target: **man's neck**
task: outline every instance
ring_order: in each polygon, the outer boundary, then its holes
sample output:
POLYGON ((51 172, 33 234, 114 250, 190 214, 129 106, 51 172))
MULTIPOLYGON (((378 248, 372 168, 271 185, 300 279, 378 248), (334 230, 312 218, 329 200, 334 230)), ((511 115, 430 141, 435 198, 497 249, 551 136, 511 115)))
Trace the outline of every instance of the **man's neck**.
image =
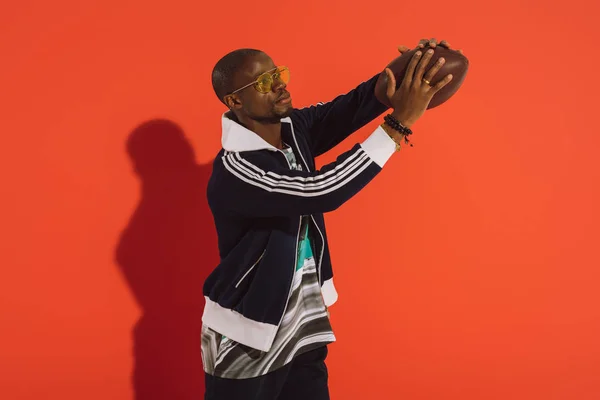
POLYGON ((281 133, 281 122, 273 123, 263 123, 256 121, 248 119, 249 120, 241 120, 238 122, 248 129, 255 133, 268 143, 275 147, 279 149, 283 149, 283 143, 281 133))
POLYGON ((268 143, 275 147, 279 149, 283 149, 283 143, 281 133, 281 123, 280 122, 273 124, 259 124, 257 123, 253 126, 247 127, 258 135, 264 140, 268 143))

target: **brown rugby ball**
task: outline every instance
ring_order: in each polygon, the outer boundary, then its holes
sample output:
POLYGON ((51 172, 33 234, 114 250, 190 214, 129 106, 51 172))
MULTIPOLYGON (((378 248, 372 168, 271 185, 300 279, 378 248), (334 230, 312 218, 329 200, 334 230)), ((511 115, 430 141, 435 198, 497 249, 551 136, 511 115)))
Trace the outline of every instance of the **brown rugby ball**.
MULTIPOLYGON (((453 78, 447 85, 434 95, 427 109, 431 109, 442 104, 452 97, 458 90, 466 77, 469 65, 468 59, 463 55, 454 50, 448 49, 441 46, 437 46, 425 70, 426 72, 441 57, 445 57, 445 63, 442 67, 436 74, 431 82, 433 86, 448 74, 452 74, 453 78)), ((407 67, 414 54, 419 49, 414 49, 403 54, 392 61, 387 67, 391 69, 396 79, 397 89, 404 78, 407 67)), ((388 77, 383 70, 376 84, 375 90, 375 94, 378 100, 389 107, 391 106, 386 94, 388 77)), ((422 49, 423 53, 429 48, 422 49)))

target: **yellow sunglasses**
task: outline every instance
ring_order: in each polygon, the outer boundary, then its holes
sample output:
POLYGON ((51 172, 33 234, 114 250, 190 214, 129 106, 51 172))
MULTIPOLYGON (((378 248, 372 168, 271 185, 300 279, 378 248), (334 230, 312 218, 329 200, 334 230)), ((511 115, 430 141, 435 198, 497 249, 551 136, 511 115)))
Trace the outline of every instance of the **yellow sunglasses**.
POLYGON ((280 66, 273 69, 262 74, 254 81, 230 93, 230 95, 238 92, 252 86, 259 92, 264 94, 270 92, 275 81, 279 80, 285 84, 289 83, 290 77, 290 73, 288 68, 284 66, 280 66))

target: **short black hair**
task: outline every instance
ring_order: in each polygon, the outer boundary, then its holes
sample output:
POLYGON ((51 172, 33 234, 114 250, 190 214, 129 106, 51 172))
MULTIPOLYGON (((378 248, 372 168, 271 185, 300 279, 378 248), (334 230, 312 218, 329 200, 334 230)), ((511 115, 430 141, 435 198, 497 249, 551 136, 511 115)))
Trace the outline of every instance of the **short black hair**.
POLYGON ((216 64, 212 72, 212 83, 215 93, 222 103, 224 97, 238 88, 233 88, 233 81, 235 72, 240 69, 248 57, 265 53, 259 50, 247 48, 243 48, 232 51, 220 59, 216 64))

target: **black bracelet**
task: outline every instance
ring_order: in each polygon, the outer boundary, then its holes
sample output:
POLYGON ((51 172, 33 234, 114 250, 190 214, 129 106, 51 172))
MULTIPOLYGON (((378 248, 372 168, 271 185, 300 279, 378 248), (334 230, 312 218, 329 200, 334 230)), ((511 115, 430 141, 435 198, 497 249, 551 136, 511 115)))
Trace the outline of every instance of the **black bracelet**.
POLYGON ((391 114, 387 114, 384 118, 385 122, 393 129, 407 136, 412 134, 412 131, 408 128, 404 126, 391 114))
MULTIPOLYGON (((409 144, 410 140, 409 142, 408 136, 412 134, 413 132, 409 128, 404 126, 391 114, 387 114, 384 118, 385 123, 391 128, 396 131, 400 133, 404 136, 405 144, 409 144)), ((414 144, 410 144, 411 148, 414 144)))

